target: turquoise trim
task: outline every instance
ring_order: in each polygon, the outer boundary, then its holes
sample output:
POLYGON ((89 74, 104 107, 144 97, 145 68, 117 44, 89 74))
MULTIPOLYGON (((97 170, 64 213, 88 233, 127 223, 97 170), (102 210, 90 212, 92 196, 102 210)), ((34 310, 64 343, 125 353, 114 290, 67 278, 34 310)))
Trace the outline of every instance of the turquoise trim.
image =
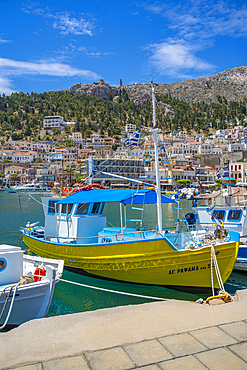
MULTIPOLYGON (((62 247, 71 247, 71 246, 79 248, 82 247, 89 247, 93 244, 94 245, 101 246, 108 245, 108 244, 112 246, 112 245, 125 244, 140 242, 150 242, 159 240, 163 240, 167 242, 172 249, 178 251, 168 240, 165 236, 161 236, 157 238, 151 239, 152 238, 147 238, 139 239, 132 241, 126 240, 128 241, 120 241, 109 243, 96 243, 82 244, 62 243, 55 242, 51 241, 49 241, 39 238, 37 238, 27 233, 23 232, 24 235, 31 239, 39 241, 39 242, 42 241, 42 243, 47 243, 61 246, 62 247)), ((100 236, 96 236, 95 239, 102 237, 100 236)), ((122 234, 118 234, 119 237, 122 234)), ((92 237, 87 237, 90 238, 94 238, 92 237)), ((61 238, 59 239, 63 239, 65 238, 61 238)))

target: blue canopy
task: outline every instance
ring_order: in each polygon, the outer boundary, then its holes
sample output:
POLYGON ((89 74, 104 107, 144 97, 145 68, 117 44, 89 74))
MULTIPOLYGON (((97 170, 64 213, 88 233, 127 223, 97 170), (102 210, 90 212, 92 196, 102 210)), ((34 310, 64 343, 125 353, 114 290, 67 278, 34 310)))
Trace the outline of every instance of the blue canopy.
MULTIPOLYGON (((63 204, 74 203, 109 202, 120 202, 126 204, 140 204, 157 203, 157 195, 154 190, 138 189, 140 190, 132 189, 94 189, 92 190, 82 190, 77 192, 72 195, 65 198, 57 203, 63 204)), ((167 196, 162 194, 161 197, 161 203, 176 203, 176 201, 171 199, 167 196)))

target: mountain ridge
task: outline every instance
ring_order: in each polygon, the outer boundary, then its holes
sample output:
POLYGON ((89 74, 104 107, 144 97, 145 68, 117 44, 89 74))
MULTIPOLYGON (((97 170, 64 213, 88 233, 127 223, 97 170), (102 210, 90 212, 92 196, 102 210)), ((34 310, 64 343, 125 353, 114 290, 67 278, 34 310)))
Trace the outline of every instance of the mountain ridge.
MULTIPOLYGON (((204 102, 209 104, 218 102, 218 96, 223 97, 228 101, 238 101, 247 99, 247 66, 240 66, 220 72, 212 76, 188 80, 170 83, 155 83, 155 91, 156 95, 165 95, 168 97, 176 98, 191 104, 199 102, 204 102)), ((99 82, 92 84, 74 84, 69 90, 75 93, 83 93, 100 98, 116 100, 120 95, 120 91, 126 90, 130 100, 133 100, 135 104, 143 105, 144 104, 151 101, 151 91, 149 83, 136 83, 132 85, 127 85, 115 87, 112 87, 107 84, 101 79, 99 82)))

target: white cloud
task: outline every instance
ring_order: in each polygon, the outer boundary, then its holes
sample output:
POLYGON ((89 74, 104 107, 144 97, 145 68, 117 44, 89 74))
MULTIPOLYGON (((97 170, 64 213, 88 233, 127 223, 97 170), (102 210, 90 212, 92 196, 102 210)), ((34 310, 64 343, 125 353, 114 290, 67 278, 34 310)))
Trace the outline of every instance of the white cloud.
POLYGON ((151 61, 155 68, 161 73, 172 77, 183 78, 189 78, 192 71, 212 71, 215 67, 211 64, 195 56, 196 51, 191 44, 187 43, 182 40, 173 40, 171 39, 166 42, 151 45, 151 61))
POLYGON ((50 76, 67 77, 80 76, 88 80, 94 79, 98 79, 99 75, 93 71, 87 70, 78 69, 70 66, 70 65, 57 62, 42 61, 36 62, 22 62, 4 58, 0 58, 0 94, 4 93, 9 95, 11 93, 15 91, 12 87, 11 79, 25 75, 34 75, 38 76, 43 75, 50 76))
POLYGON ((2 70, 8 75, 20 75, 27 74, 34 75, 32 74, 40 75, 57 76, 64 77, 81 76, 88 79, 98 78, 99 76, 95 73, 89 70, 82 70, 72 67, 67 64, 63 64, 58 62, 48 62, 44 61, 33 63, 35 62, 26 62, 16 61, 4 58, 0 58, 0 66, 2 70))
POLYGON ((54 28, 59 29, 61 34, 87 35, 91 36, 93 35, 92 31, 94 27, 93 23, 91 21, 87 20, 83 17, 79 17, 78 19, 74 17, 72 17, 67 13, 63 14, 57 14, 54 16, 55 20, 56 21, 52 24, 54 28))
POLYGON ((98 58, 102 56, 114 55, 113 54, 115 53, 111 52, 103 52, 97 50, 97 49, 90 47, 92 48, 87 48, 83 46, 78 47, 76 50, 83 53, 88 56, 98 58))
POLYGON ((0 38, 0 44, 3 43, 9 43, 10 41, 11 40, 6 40, 2 39, 1 35, 0 38))
POLYGON ((11 93, 16 92, 12 86, 11 82, 8 78, 4 77, 1 77, 0 75, 0 94, 10 95, 11 93))
POLYGON ((222 36, 245 37, 247 36, 247 6, 237 7, 234 3, 226 1, 198 0, 200 1, 193 0, 179 3, 172 1, 167 5, 157 2, 148 5, 144 4, 144 8, 148 11, 166 18, 168 22, 167 26, 172 29, 178 31, 178 35, 187 39, 205 39, 215 37, 218 35, 222 36))
POLYGON ((93 29, 95 28, 93 18, 84 14, 78 14, 67 12, 58 12, 53 14, 48 7, 44 8, 39 7, 39 3, 30 3, 25 5, 21 10, 28 14, 33 14, 39 16, 41 16, 47 20, 52 21, 52 27, 59 30, 61 34, 86 35, 93 36, 93 29))

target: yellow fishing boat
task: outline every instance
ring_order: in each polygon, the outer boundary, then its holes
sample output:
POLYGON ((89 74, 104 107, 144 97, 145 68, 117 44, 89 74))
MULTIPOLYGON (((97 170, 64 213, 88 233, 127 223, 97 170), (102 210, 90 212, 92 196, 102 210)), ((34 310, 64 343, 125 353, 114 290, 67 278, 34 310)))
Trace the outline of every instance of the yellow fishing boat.
MULTIPOLYGON (((98 190, 82 191, 62 200, 44 197, 45 218, 45 227, 28 226, 22 229, 22 236, 25 243, 34 253, 40 256, 64 260, 65 268, 71 271, 103 278, 127 282, 144 284, 159 285, 181 290, 200 291, 211 289, 212 283, 211 279, 213 272, 214 286, 217 290, 220 287, 216 277, 215 264, 210 255, 215 253, 223 283, 227 280, 233 269, 238 252, 239 234, 232 232, 222 239, 215 239, 214 235, 203 231, 177 232, 163 232, 127 227, 128 222, 137 222, 138 220, 129 220, 125 218, 127 205, 133 208, 138 204, 144 204, 155 203, 157 199, 155 190, 121 190, 112 189, 98 190), (106 227, 106 217, 102 215, 105 202, 118 202, 124 206, 124 211, 120 208, 121 227, 106 227)), ((161 199, 162 203, 175 202, 162 194, 161 199)))

